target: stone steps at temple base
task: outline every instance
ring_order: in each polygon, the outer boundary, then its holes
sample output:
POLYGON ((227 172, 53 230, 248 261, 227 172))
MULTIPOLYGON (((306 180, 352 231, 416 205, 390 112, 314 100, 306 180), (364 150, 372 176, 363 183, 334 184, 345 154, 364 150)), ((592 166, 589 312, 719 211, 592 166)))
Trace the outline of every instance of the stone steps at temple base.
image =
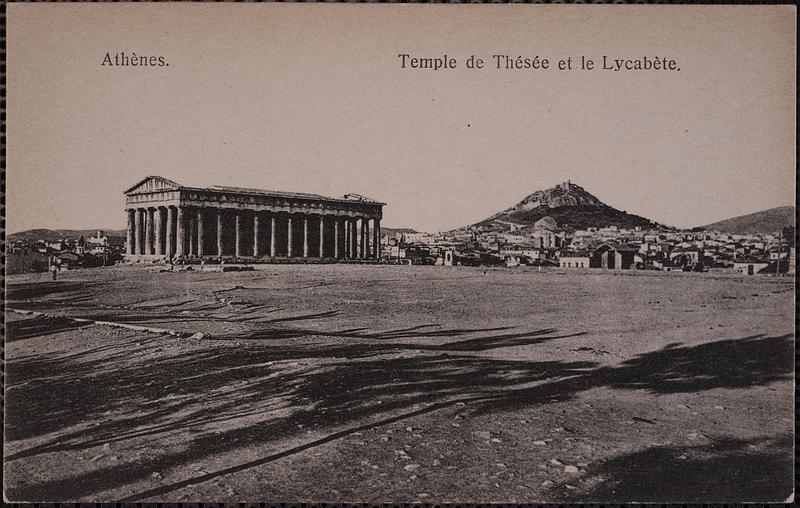
POLYGON ((240 258, 230 257, 224 257, 222 264, 217 257, 176 259, 170 264, 165 256, 145 255, 126 256, 125 264, 142 264, 173 265, 177 267, 191 266, 200 269, 211 271, 217 267, 221 272, 221 267, 259 265, 290 264, 380 264, 380 259, 339 259, 312 257, 270 257, 250 258, 244 257, 240 258))

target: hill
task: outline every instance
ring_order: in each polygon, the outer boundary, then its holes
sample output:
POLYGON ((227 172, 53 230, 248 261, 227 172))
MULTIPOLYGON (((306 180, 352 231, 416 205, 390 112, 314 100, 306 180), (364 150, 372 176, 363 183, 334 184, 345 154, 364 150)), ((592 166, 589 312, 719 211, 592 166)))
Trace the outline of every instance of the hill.
POLYGON ((773 233, 781 231, 784 228, 794 225, 795 217, 795 208, 792 206, 784 206, 765 210, 720 221, 700 227, 700 229, 725 233, 736 234, 773 233))
POLYGON ((616 226, 620 228, 671 229, 645 218, 619 210, 607 205, 580 186, 567 181, 552 188, 534 192, 515 205, 473 225, 474 226, 488 226, 494 229, 504 230, 511 224, 527 227, 542 227, 549 229, 553 227, 569 230, 585 229, 591 227, 601 227, 616 226))
POLYGON ((68 229, 58 229, 54 230, 48 229, 35 229, 6 235, 8 242, 25 240, 30 241, 40 240, 51 241, 56 241, 63 238, 68 239, 77 239, 81 236, 88 238, 96 235, 98 230, 104 235, 110 238, 120 238, 125 239, 127 230, 98 229, 72 230, 68 229))
POLYGON ((381 226, 381 234, 385 236, 394 236, 397 234, 408 234, 419 233, 415 230, 410 228, 397 228, 385 227, 381 226))

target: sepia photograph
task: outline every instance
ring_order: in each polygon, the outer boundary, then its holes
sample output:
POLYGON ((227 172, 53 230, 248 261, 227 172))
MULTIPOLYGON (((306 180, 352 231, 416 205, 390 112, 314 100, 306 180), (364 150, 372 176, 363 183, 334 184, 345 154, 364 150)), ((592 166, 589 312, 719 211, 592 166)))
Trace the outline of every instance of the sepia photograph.
POLYGON ((796 7, 785 5, 535 5, 132 3, 9 3, 6 7, 3 496, 5 502, 423 503, 790 503, 795 497, 796 7))

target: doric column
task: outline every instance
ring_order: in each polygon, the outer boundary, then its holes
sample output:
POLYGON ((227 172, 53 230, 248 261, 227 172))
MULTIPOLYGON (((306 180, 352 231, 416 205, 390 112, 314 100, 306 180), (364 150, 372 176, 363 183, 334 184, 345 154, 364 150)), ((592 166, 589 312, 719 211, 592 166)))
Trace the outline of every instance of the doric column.
POLYGON ((153 222, 153 253, 156 255, 163 255, 161 240, 161 230, 162 224, 160 208, 156 207, 154 210, 153 217, 154 221, 153 222))
POLYGON ((223 210, 218 208, 216 217, 217 219, 216 242, 216 248, 217 256, 223 256, 223 210))
POLYGON ((292 257, 293 242, 292 219, 290 215, 287 220, 287 231, 288 229, 287 238, 287 257, 292 257))
POLYGON ((167 220, 168 216, 167 207, 160 207, 159 209, 161 225, 160 235, 161 247, 161 255, 168 255, 167 246, 167 229, 169 224, 167 220))
POLYGON ((369 242, 369 226, 367 218, 361 218, 361 234, 362 238, 361 243, 361 258, 365 259, 370 257, 369 242))
POLYGON ((320 215, 319 226, 319 258, 325 258, 324 251, 324 215, 320 215))
POLYGON ((137 254, 142 255, 145 253, 145 233, 146 213, 146 209, 138 209, 137 214, 137 254))
POLYGON ((308 217, 304 215, 303 218, 303 257, 309 257, 308 231, 308 217))
POLYGON ((242 228, 242 214, 241 210, 236 210, 235 223, 235 257, 241 257, 243 253, 242 245, 243 241, 242 228))
POLYGON ((197 255, 201 257, 204 255, 204 216, 202 208, 197 208, 197 215, 196 219, 197 223, 197 255))
POLYGON ((381 259, 381 243, 380 220, 375 218, 373 224, 374 248, 374 255, 376 259, 381 259))
POLYGON ((253 257, 260 257, 259 241, 260 233, 260 226, 259 213, 255 212, 254 216, 253 235, 253 257))
POLYGON ((271 215, 270 220, 271 224, 270 247, 270 256, 275 258, 276 254, 277 243, 276 234, 276 217, 271 215))
POLYGON ((145 224, 144 247, 145 255, 152 255, 153 253, 152 247, 153 231, 153 212, 152 208, 146 208, 145 211, 145 224))
POLYGON ((127 255, 133 255, 135 252, 134 246, 135 238, 134 232, 136 223, 135 216, 135 210, 128 209, 127 211, 126 209, 127 219, 126 251, 127 255))
POLYGON ((176 228, 177 232, 176 251, 176 256, 181 256, 185 255, 186 249, 186 233, 184 212, 183 207, 178 206, 177 209, 176 228))
POLYGON ((174 247, 175 243, 174 233, 176 228, 175 223, 175 209, 169 205, 167 208, 166 240, 166 250, 165 254, 170 258, 174 255, 175 251, 174 247))
POLYGON ((342 257, 346 259, 349 258, 349 246, 350 242, 349 223, 349 218, 344 218, 341 223, 342 235, 342 247, 343 249, 342 253, 342 257))
POLYGON ((350 259, 357 258, 358 239, 357 241, 357 219, 351 219, 350 222, 350 259))
POLYGON ((339 259, 339 249, 340 235, 339 228, 340 220, 338 217, 334 217, 334 259, 339 259))
POLYGON ((188 217, 189 226, 188 241, 188 253, 191 257, 196 254, 196 231, 197 219, 196 215, 189 210, 188 217))
POLYGON ((363 225, 363 219, 357 219, 356 227, 357 229, 357 243, 356 258, 361 259, 363 258, 363 240, 364 236, 363 225))

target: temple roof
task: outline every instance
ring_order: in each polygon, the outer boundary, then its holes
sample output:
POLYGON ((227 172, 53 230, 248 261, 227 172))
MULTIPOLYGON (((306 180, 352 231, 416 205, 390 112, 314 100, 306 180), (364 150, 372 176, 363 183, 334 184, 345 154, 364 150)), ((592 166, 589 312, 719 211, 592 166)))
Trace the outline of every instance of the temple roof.
POLYGON ((330 197, 317 194, 296 192, 279 191, 262 189, 230 186, 219 186, 217 185, 206 188, 185 186, 168 179, 158 176, 148 176, 130 188, 125 191, 125 194, 144 193, 170 189, 177 189, 203 191, 214 191, 226 193, 256 195, 302 199, 336 201, 359 202, 374 204, 386 204, 358 194, 347 194, 341 197, 330 197))

